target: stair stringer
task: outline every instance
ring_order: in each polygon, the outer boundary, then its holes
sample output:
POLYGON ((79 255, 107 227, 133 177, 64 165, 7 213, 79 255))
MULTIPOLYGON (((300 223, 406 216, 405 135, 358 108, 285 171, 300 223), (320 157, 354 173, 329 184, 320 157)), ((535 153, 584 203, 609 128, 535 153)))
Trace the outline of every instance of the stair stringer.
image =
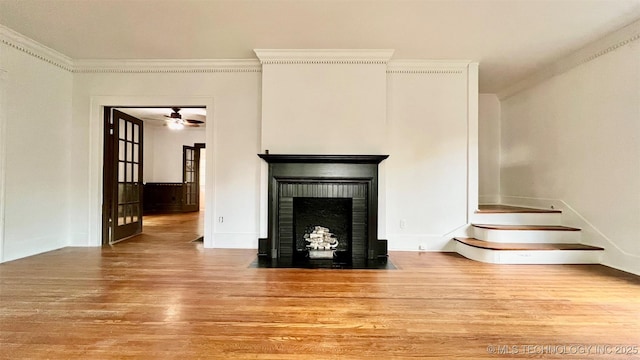
POLYGON ((543 198, 538 198, 514 196, 507 196, 503 195, 500 202, 505 205, 518 206, 546 209, 558 209, 562 210, 562 223, 567 226, 576 227, 582 229, 581 243, 587 245, 601 247, 605 249, 601 258, 600 264, 604 265, 640 276, 640 256, 621 249, 614 241, 605 234, 590 221, 567 202, 563 200, 543 198))

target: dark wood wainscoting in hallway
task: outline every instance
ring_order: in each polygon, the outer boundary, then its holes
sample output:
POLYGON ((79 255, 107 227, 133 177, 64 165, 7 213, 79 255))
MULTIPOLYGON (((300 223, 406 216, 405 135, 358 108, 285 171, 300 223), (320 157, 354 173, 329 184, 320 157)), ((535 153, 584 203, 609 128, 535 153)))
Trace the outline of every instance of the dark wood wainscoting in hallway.
POLYGON ((640 277, 596 265, 496 265, 474 262, 452 253, 391 252, 390 257, 398 270, 261 269, 248 266, 256 259, 256 250, 203 249, 201 242, 190 242, 198 232, 170 224, 179 218, 166 218, 149 227, 149 233, 106 248, 67 248, 0 265, 0 358, 7 359, 330 359, 399 358, 472 359, 523 358, 568 359, 631 359, 640 357, 640 277), (571 345, 594 346, 586 354, 570 356, 571 345), (623 355, 611 351, 622 344, 632 353, 623 355), (596 354, 596 346, 615 346, 607 348, 608 354, 596 354), (566 353, 548 354, 552 349, 566 353))

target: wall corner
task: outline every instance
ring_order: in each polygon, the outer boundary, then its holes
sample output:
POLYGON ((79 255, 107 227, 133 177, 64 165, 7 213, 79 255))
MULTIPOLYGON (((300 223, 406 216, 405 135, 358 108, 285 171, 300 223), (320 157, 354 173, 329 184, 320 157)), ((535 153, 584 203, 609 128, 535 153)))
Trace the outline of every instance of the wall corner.
POLYGON ((478 164, 479 160, 478 153, 479 149, 478 136, 478 113, 479 91, 478 85, 479 73, 479 64, 476 62, 470 62, 467 67, 467 89, 468 93, 467 120, 468 131, 467 146, 468 155, 467 164, 467 221, 468 223, 478 206, 479 196, 479 169, 478 164))

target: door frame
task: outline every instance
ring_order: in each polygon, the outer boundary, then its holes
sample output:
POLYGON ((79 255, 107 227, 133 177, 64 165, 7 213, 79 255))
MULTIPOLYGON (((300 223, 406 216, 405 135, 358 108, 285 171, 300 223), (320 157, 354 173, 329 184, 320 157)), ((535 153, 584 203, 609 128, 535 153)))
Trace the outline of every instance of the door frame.
MULTIPOLYGON (((177 104, 185 106, 204 106, 207 112, 206 139, 206 146, 211 149, 215 146, 214 141, 217 125, 214 119, 214 98, 210 96, 131 96, 123 95, 119 96, 92 96, 90 101, 89 150, 89 194, 89 224, 87 242, 87 246, 102 246, 102 213, 104 145, 104 107, 171 107, 177 104)), ((213 156, 206 158, 205 169, 206 177, 212 179, 205 184, 205 207, 212 210, 205 215, 204 238, 204 247, 211 248, 214 244, 214 215, 213 211, 215 200, 215 160, 213 156)))

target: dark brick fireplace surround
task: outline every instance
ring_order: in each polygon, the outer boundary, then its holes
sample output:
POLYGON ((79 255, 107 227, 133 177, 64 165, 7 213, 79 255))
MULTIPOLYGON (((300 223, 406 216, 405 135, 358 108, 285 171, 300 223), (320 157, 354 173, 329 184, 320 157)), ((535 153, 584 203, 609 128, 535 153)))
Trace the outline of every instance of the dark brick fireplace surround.
MULTIPOLYGON (((295 208, 310 203, 320 207, 325 202, 330 206, 337 201, 342 208, 350 208, 350 214, 345 214, 346 222, 342 250, 336 253, 337 257, 327 262, 335 264, 331 267, 367 268, 371 263, 377 263, 387 258, 387 241, 377 239, 378 227, 378 165, 389 155, 301 155, 257 154, 269 164, 268 187, 268 237, 259 239, 259 256, 261 261, 268 261, 279 266, 307 266, 316 260, 305 259, 304 242, 299 241, 301 224, 296 225, 296 220, 304 217, 306 222, 309 215, 309 210, 300 211, 295 208), (321 199, 334 199, 328 201, 321 199)), ((337 214, 335 209, 330 207, 325 210, 319 211, 320 217, 317 222, 332 222, 327 216, 335 218, 337 214)))

